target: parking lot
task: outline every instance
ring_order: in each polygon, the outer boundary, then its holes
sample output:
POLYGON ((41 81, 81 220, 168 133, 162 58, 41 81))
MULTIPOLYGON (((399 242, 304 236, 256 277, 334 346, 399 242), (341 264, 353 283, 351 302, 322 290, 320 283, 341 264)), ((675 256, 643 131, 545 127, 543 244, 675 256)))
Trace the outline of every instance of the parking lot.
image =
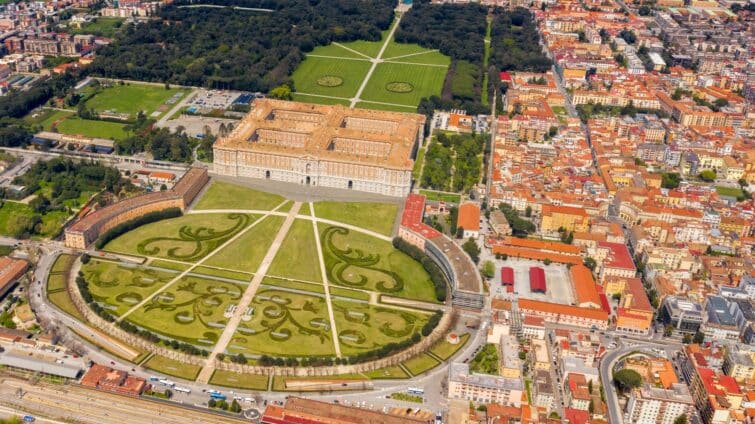
POLYGON ((521 298, 564 304, 572 304, 574 300, 574 293, 568 270, 565 265, 553 263, 547 266, 541 262, 531 260, 510 258, 506 260, 495 260, 496 270, 491 289, 497 296, 504 297, 515 295, 521 298), (546 293, 534 293, 530 291, 529 267, 539 267, 544 268, 546 284, 546 293), (500 269, 505 266, 513 268, 514 272, 514 293, 508 293, 501 283, 500 269))

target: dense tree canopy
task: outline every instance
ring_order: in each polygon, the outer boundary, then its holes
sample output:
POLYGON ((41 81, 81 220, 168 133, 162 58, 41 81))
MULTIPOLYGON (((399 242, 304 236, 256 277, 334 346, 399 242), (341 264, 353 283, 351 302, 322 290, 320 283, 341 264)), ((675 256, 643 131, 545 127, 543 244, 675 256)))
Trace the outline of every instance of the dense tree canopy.
POLYGON ((545 72, 551 68, 551 60, 546 57, 540 44, 540 40, 536 25, 530 12, 523 8, 517 8, 511 11, 507 10, 501 10, 496 13, 492 23, 490 64, 496 66, 499 71, 515 70, 519 71, 545 72))
POLYGON ((284 0, 274 1, 212 0, 205 3, 233 6, 273 8, 271 13, 224 8, 181 8, 182 1, 165 7, 159 13, 160 18, 125 28, 123 36, 111 45, 101 49, 91 68, 92 73, 108 77, 167 82, 187 85, 266 92, 287 81, 288 77, 303 58, 303 53, 333 41, 380 40, 382 30, 388 28, 393 18, 394 1, 385 0, 284 0))

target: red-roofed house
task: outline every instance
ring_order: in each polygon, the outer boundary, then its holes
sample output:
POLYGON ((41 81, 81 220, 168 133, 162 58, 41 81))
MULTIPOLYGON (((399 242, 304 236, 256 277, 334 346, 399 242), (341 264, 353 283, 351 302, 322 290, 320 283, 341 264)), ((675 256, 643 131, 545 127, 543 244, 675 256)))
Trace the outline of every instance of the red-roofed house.
POLYGON ((570 424, 587 424, 591 423, 588 411, 571 408, 564 408, 565 421, 563 422, 568 422, 570 424))
POLYGON ((635 277, 636 273, 636 267, 626 244, 606 242, 598 242, 598 246, 595 260, 601 265, 600 276, 601 280, 606 277, 611 276, 615 276, 629 278, 635 277))

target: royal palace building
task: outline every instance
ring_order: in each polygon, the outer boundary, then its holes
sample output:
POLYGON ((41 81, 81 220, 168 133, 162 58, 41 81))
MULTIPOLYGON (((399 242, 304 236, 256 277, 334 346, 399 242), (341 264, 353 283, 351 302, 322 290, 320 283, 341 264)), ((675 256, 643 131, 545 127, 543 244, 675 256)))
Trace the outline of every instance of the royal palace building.
POLYGON ((423 137, 425 117, 418 114, 353 109, 340 105, 326 106, 259 98, 254 102, 252 110, 228 136, 217 141, 214 146, 214 172, 220 175, 266 179, 315 186, 349 189, 400 197, 409 194, 414 157, 423 137))

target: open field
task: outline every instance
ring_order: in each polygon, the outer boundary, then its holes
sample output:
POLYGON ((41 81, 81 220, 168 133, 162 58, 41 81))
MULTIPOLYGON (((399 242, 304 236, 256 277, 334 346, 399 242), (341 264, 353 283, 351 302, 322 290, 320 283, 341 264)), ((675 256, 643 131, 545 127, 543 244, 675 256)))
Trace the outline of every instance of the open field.
POLYGON ((315 215, 319 218, 332 220, 361 227, 367 229, 386 235, 391 235, 398 210, 398 205, 386 203, 362 202, 334 202, 322 201, 314 203, 315 215))
POLYGON ((286 199, 275 194, 254 190, 238 185, 222 181, 214 180, 201 198, 192 209, 196 210, 217 209, 261 210, 272 210, 286 199))
POLYGON ((253 227, 243 235, 223 249, 215 254, 205 262, 206 265, 240 271, 254 273, 258 268, 269 248, 273 240, 285 218, 278 216, 268 216, 253 227))
POLYGON ((83 25, 81 29, 71 28, 66 31, 73 34, 92 34, 112 38, 122 30, 125 19, 123 18, 97 17, 94 21, 83 25))
POLYGON ((450 66, 450 57, 444 55, 436 50, 428 49, 415 44, 408 44, 398 43, 391 41, 388 45, 383 55, 383 59, 390 62, 397 62, 419 64, 441 65, 450 66))
POLYGON ((328 278, 331 283, 347 287, 376 291, 394 296, 431 302, 436 302, 434 287, 427 274, 420 264, 396 249, 388 242, 340 227, 321 225, 319 226, 325 264, 328 278))
POLYGON ((195 380, 200 370, 199 366, 179 362, 162 356, 155 355, 142 365, 145 367, 154 370, 158 372, 191 381, 195 380))
POLYGON ((50 271, 47 283, 47 293, 66 289, 67 277, 66 271, 69 270, 74 261, 75 256, 71 255, 63 254, 57 258, 50 271))
POLYGON ((159 118, 173 106, 166 103, 170 98, 175 103, 189 93, 187 89, 166 88, 160 86, 136 84, 121 85, 117 84, 110 87, 105 88, 85 103, 86 107, 94 110, 99 113, 105 111, 128 114, 132 120, 141 110, 147 117, 159 118), (151 116, 154 111, 160 112, 158 116, 151 116))
POLYGON ((259 289, 250 306, 253 310, 248 319, 243 319, 228 347, 228 353, 263 354, 274 356, 329 356, 334 354, 334 349, 326 306, 324 298, 271 289, 259 289))
POLYGON ((147 224, 125 234, 108 243, 103 250, 118 253, 140 256, 147 256, 171 259, 187 262, 194 262, 202 258, 243 229, 253 221, 256 217, 244 214, 231 213, 227 214, 191 214, 180 217, 147 224))
POLYGON ((295 220, 281 246, 268 271, 269 275, 316 282, 322 282, 320 267, 316 247, 315 238, 312 221, 298 219, 295 220))
POLYGON ((125 139, 128 135, 124 128, 124 124, 112 122, 92 120, 85 120, 72 115, 58 122, 57 127, 57 132, 64 134, 106 139, 120 140, 125 139))
POLYGON ((229 387, 251 390, 266 391, 268 386, 268 376, 264 375, 240 374, 229 371, 221 370, 216 370, 213 374, 209 382, 210 384, 229 387))

